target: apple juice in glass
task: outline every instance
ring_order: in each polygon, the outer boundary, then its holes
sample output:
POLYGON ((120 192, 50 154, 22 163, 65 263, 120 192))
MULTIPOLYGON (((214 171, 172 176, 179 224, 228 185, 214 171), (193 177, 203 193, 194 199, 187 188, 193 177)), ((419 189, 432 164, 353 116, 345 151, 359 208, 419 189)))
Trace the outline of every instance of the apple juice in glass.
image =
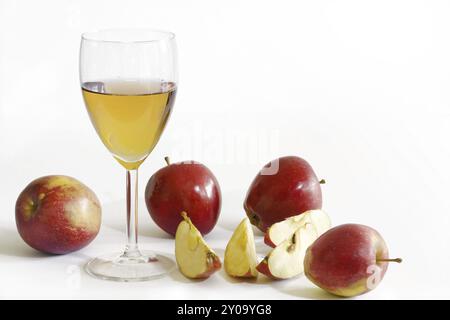
POLYGON ((121 281, 143 281, 159 277, 169 272, 174 267, 174 262, 163 255, 140 251, 138 247, 138 227, 137 212, 138 194, 137 190, 138 168, 155 147, 163 131, 171 113, 176 95, 177 83, 176 47, 174 34, 169 32, 150 30, 119 29, 86 33, 82 35, 80 54, 80 79, 84 101, 92 123, 101 140, 112 155, 126 170, 126 183, 127 199, 126 204, 127 232, 127 243, 122 253, 111 254, 95 258, 87 264, 86 269, 89 274, 98 278, 121 281))

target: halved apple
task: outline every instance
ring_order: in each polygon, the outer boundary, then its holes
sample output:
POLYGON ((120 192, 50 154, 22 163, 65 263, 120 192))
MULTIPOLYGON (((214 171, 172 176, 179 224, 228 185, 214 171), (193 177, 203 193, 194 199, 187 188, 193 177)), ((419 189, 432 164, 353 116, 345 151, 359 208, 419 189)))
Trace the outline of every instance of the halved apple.
POLYGON ((318 233, 312 223, 306 223, 295 231, 291 237, 284 241, 275 248, 261 261, 257 267, 257 270, 265 275, 274 279, 288 279, 296 276, 302 273, 304 269, 303 262, 307 248, 318 238, 318 233))
POLYGON ((178 266, 181 273, 188 278, 197 279, 207 278, 212 274, 221 268, 221 263, 220 259, 212 249, 207 245, 198 229, 193 224, 185 212, 180 213, 184 219, 178 226, 175 237, 175 255, 178 266))
POLYGON ((249 278, 256 278, 258 273, 256 269, 257 264, 257 260, 255 244, 253 232, 250 222, 248 218, 244 218, 235 230, 227 245, 225 252, 224 263, 225 270, 227 274, 234 277, 249 278))
POLYGON ((299 215, 293 216, 288 218, 283 221, 276 223, 269 227, 266 233, 264 238, 264 242, 268 245, 272 247, 276 247, 284 241, 292 236, 299 228, 307 223, 312 224, 316 230, 319 236, 329 229, 331 228, 331 222, 328 214, 321 210, 309 210, 299 215))

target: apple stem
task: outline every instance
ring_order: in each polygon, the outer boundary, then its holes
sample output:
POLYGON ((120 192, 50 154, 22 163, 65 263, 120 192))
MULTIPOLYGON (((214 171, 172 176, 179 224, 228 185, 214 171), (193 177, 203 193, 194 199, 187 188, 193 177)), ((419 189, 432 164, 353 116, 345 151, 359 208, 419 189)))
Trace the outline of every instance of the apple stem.
POLYGON ((167 166, 170 166, 171 162, 170 164, 170 158, 167 156, 165 156, 164 159, 167 164, 167 166))
POLYGON ((326 183, 325 179, 321 179, 319 182, 319 184, 325 184, 326 183))
POLYGON ((396 258, 394 259, 378 259, 375 261, 380 262, 392 262, 401 263, 402 261, 402 259, 400 258, 396 258))
POLYGON ((184 218, 183 219, 187 220, 188 218, 187 213, 184 211, 182 211, 180 215, 184 218))

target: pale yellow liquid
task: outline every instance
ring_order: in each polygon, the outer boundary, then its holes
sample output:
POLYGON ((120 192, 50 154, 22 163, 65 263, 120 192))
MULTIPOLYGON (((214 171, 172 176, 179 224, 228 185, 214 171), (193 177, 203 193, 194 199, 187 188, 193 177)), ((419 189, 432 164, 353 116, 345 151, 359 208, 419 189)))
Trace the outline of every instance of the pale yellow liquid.
POLYGON ((176 93, 176 87, 174 83, 166 82, 142 81, 104 81, 106 82, 84 83, 82 89, 84 100, 92 122, 103 143, 120 163, 128 170, 137 169, 157 144, 166 124, 172 109, 176 93))

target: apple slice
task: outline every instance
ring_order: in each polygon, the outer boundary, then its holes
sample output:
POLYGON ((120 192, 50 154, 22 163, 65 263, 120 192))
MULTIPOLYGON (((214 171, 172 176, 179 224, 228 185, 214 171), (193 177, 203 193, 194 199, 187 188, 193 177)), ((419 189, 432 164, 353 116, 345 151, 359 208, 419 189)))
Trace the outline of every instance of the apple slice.
POLYGON ((175 237, 175 255, 178 266, 181 273, 188 278, 195 279, 202 279, 207 278, 212 274, 221 268, 221 263, 220 259, 212 249, 207 245, 198 229, 193 224, 185 212, 180 213, 184 219, 178 226, 175 237))
POLYGON ((274 279, 288 279, 296 276, 302 273, 304 269, 303 262, 307 248, 319 237, 315 227, 311 223, 307 223, 296 230, 291 237, 284 241, 275 248, 261 261, 257 267, 257 270, 265 275, 274 279))
POLYGON ((255 244, 253 232, 250 222, 248 218, 244 218, 235 230, 227 245, 225 252, 224 263, 225 270, 227 274, 233 277, 248 278, 256 278, 258 274, 256 268, 257 264, 257 260, 255 244))
POLYGON ((321 210, 309 210, 299 215, 293 216, 288 218, 283 221, 276 223, 269 227, 266 233, 264 238, 264 242, 268 245, 272 247, 276 247, 288 238, 292 236, 299 228, 307 223, 312 224, 315 228, 319 236, 329 229, 331 228, 331 222, 328 214, 321 210))

